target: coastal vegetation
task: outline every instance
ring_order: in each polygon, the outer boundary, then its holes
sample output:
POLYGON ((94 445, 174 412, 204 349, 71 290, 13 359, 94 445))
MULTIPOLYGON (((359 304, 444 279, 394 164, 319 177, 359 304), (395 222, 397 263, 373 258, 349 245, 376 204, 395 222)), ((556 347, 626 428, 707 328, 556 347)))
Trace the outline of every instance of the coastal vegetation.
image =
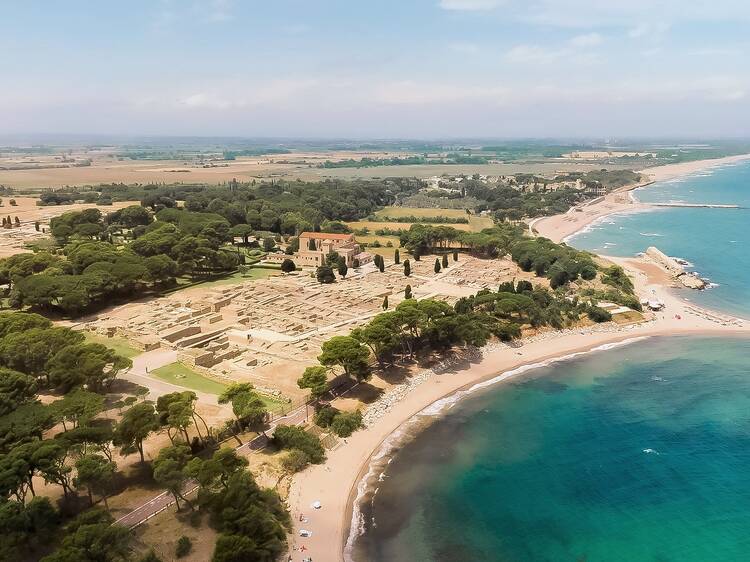
POLYGON ((132 397, 119 401, 111 389, 114 378, 132 362, 99 343, 88 342, 82 334, 65 327, 57 327, 40 315, 21 312, 4 312, 0 314, 0 529, 5 537, 0 546, 0 559, 14 560, 26 556, 51 562, 73 560, 113 562, 141 560, 127 528, 116 525, 109 511, 109 496, 121 492, 123 477, 116 451, 124 458, 136 452, 141 465, 148 466, 143 443, 158 432, 165 432, 172 443, 159 452, 152 464, 154 482, 171 491, 180 506, 208 514, 210 523, 220 533, 213 559, 226 559, 230 555, 265 561, 275 560, 284 548, 290 517, 275 491, 261 489, 246 468, 248 462, 230 449, 217 449, 219 440, 239 431, 263 431, 268 415, 267 405, 249 385, 232 385, 221 396, 231 403, 237 420, 227 428, 211 428, 196 409, 197 396, 190 391, 161 395, 155 404, 132 397), (188 499, 182 488, 190 478, 199 483, 197 499, 188 499), (242 536, 242 544, 231 548, 232 538, 242 536), (112 418, 112 408, 118 408, 122 415, 112 418), (87 498, 85 504, 78 500, 79 492, 87 498), (39 478, 47 483, 40 491, 39 478), (53 488, 62 492, 59 501, 53 488))

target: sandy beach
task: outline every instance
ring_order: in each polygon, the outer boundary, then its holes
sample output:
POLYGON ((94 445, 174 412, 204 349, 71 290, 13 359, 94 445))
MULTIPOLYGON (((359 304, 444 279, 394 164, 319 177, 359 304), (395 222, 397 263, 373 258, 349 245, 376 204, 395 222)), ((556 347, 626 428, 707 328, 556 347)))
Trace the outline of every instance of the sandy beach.
POLYGON ((601 198, 596 199, 589 203, 572 208, 566 213, 549 217, 545 217, 531 221, 530 228, 536 233, 557 242, 563 241, 598 220, 609 215, 624 213, 644 211, 650 209, 649 205, 638 202, 632 196, 632 191, 658 181, 663 181, 719 166, 731 164, 750 159, 750 155, 740 155, 708 160, 704 160, 654 167, 639 171, 644 178, 641 182, 614 191, 601 198))
MULTIPOLYGON (((356 503, 378 474, 369 473, 372 460, 390 454, 397 448, 401 429, 419 418, 426 420, 439 414, 439 408, 429 407, 443 398, 468 391, 485 380, 495 384, 521 374, 535 366, 589 352, 598 352, 621 343, 636 345, 640 338, 683 335, 750 336, 750 323, 699 308, 669 289, 669 277, 655 265, 636 259, 611 259, 624 266, 634 278, 637 294, 664 302, 665 310, 652 314, 648 321, 634 325, 621 326, 610 324, 581 329, 545 333, 523 341, 519 349, 503 345, 488 346, 477 360, 439 373, 426 372, 415 376, 404 384, 406 388, 394 387, 365 412, 365 418, 378 417, 376 421, 347 439, 344 444, 329 452, 327 462, 310 468, 294 477, 288 501, 294 524, 290 555, 295 562, 305 559, 332 561, 350 560, 346 546, 352 528, 358 525, 356 503), (311 531, 312 536, 304 538, 299 536, 300 529, 311 531), (322 502, 320 510, 310 507, 316 501, 322 502), (367 416, 375 409, 378 416, 367 416)), ((532 226, 539 234, 560 241, 599 218, 617 212, 638 210, 638 204, 631 201, 627 191, 634 187, 611 194, 582 211, 575 211, 538 221, 532 226)), ((735 162, 750 157, 744 156, 652 168, 644 172, 650 176, 648 182, 666 179, 711 167, 735 162)))

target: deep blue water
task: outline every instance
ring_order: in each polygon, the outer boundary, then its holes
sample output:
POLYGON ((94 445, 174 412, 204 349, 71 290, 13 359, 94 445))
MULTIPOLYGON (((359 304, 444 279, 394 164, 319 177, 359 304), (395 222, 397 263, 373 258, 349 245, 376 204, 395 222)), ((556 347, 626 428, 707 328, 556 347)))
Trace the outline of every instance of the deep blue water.
MULTIPOLYGON (((416 435, 392 460, 367 511, 368 530, 356 544, 355 560, 379 562, 423 561, 584 562, 689 562, 750 561, 750 339, 657 338, 532 371, 515 382, 488 389, 462 401, 445 416, 416 435)), ((685 293, 697 303, 750 318, 750 252, 746 246, 750 227, 750 162, 651 186, 636 192, 639 200, 739 204, 746 209, 668 209, 611 217, 569 241, 571 245, 611 255, 633 256, 653 244, 668 254, 689 260, 697 271, 719 285, 710 291, 685 293)))
POLYGON ((670 255, 687 259, 702 276, 708 278, 719 286, 704 292, 689 292, 690 299, 701 305, 750 318, 750 251, 747 244, 750 231, 750 162, 723 167, 694 175, 652 185, 634 192, 637 198, 645 202, 670 202, 675 201, 692 203, 739 204, 743 209, 665 208, 646 212, 611 216, 592 226, 589 230, 569 239, 568 243, 576 247, 614 256, 632 256, 652 245, 670 255))

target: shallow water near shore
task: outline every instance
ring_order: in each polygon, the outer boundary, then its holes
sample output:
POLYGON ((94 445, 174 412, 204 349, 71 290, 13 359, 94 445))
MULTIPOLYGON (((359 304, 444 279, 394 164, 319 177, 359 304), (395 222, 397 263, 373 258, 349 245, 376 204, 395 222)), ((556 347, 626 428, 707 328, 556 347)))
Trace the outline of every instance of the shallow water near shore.
POLYGON ((355 561, 461 561, 465 560, 520 561, 672 561, 745 560, 750 549, 750 419, 750 339, 682 338, 656 338, 531 371, 519 379, 486 390, 459 402, 445 417, 421 431, 386 467, 371 505, 365 506, 366 532, 355 546, 355 561))
POLYGON ((682 258, 690 262, 698 273, 718 286, 703 292, 682 291, 681 295, 702 306, 750 319, 750 251, 747 246, 750 232, 750 162, 743 162, 700 172, 689 176, 656 183, 635 191, 635 197, 645 203, 673 202, 740 205, 740 209, 700 208, 660 208, 641 213, 622 214, 605 217, 566 241, 572 246, 602 254, 624 257, 633 256, 653 245, 669 255, 682 258))

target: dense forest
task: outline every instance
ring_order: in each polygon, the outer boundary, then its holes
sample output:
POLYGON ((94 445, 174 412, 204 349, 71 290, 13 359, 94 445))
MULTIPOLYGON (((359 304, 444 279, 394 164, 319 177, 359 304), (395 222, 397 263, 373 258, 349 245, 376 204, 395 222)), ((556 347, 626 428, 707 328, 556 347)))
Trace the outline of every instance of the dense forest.
POLYGON ((18 308, 27 306, 39 310, 59 310, 70 315, 80 314, 89 308, 148 291, 157 291, 173 285, 178 274, 207 275, 233 270, 238 264, 237 255, 221 246, 232 239, 228 222, 222 216, 163 208, 157 221, 145 207, 131 206, 105 216, 97 209, 66 213, 51 220, 51 233, 61 248, 60 252, 41 251, 33 254, 19 254, 0 260, 0 283, 10 286, 9 303, 18 308))

